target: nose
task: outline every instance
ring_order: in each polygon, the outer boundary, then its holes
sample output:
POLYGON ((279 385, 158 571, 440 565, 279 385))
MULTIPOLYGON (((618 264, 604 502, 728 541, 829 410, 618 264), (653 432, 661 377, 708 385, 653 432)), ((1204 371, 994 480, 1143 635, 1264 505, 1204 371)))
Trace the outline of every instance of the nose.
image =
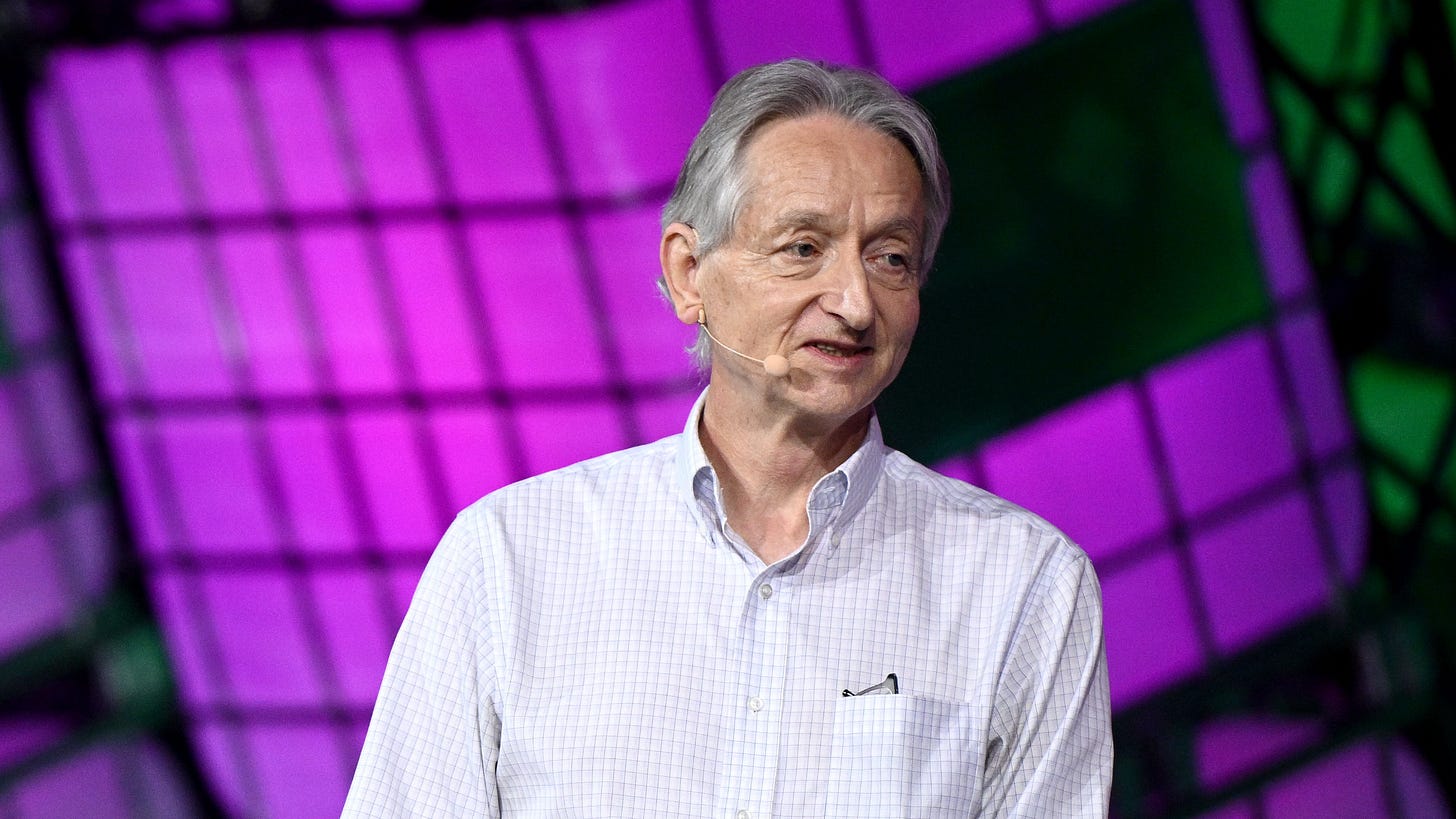
POLYGON ((825 279, 825 290, 820 299, 820 304, 825 311, 839 318, 846 326, 857 332, 867 330, 873 321, 874 305, 869 279, 863 260, 856 254, 841 254, 832 263, 825 279))

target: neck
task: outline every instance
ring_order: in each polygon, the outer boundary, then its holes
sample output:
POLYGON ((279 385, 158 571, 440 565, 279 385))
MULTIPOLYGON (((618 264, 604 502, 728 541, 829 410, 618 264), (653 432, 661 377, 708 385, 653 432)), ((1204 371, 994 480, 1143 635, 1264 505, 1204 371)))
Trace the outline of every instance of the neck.
POLYGON ((809 494, 818 480, 847 460, 861 444, 868 429, 870 412, 867 408, 840 422, 799 418, 783 413, 773 413, 761 408, 739 406, 732 390, 713 391, 710 387, 699 426, 699 436, 705 452, 721 483, 727 521, 764 562, 770 564, 796 551, 807 537, 809 524, 806 509, 809 494))

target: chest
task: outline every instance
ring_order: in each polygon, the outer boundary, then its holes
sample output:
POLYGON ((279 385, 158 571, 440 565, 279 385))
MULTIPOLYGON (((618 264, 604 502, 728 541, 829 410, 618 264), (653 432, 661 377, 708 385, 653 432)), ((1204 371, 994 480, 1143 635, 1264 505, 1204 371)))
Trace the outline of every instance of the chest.
POLYGON ((502 743, 498 773, 503 799, 519 798, 521 806, 575 804, 578 816, 635 812, 716 815, 731 806, 756 806, 751 815, 898 815, 905 805, 955 805, 977 792, 995 686, 987 671, 998 638, 975 630, 977 601, 946 596, 903 572, 838 570, 831 564, 795 575, 749 573, 735 556, 723 554, 694 568, 618 567, 574 575, 573 584, 524 584, 514 593, 529 596, 533 616, 515 622, 503 670, 502 743), (891 673, 897 674, 902 694, 843 698, 843 689, 863 690, 891 673))

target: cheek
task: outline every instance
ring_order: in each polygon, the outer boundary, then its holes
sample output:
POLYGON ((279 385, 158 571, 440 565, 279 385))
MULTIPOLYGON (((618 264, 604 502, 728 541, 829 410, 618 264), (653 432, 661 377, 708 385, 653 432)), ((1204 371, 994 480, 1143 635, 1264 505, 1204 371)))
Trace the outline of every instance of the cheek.
POLYGON ((914 337, 917 328, 920 312, 920 306, 917 291, 906 297, 891 301, 885 311, 885 321, 894 336, 906 344, 914 337))

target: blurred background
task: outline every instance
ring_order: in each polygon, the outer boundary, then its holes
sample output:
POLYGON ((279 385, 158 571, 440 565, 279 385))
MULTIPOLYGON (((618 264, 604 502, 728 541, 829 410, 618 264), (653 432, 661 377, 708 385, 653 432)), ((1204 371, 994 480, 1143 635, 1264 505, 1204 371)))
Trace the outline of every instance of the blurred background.
POLYGON ((341 809, 392 638, 432 546, 457 510, 500 485, 589 456, 678 432, 700 385, 681 349, 691 339, 655 294, 657 213, 716 87, 742 67, 791 55, 869 66, 917 97, 935 118, 954 178, 956 205, 910 364, 879 405, 891 445, 1048 516, 1090 552, 1103 584, 1117 748, 1113 811, 1121 817, 1448 817, 1456 789, 1456 336, 1456 0, 618 0, 0 0, 0 817, 330 816, 341 809))

